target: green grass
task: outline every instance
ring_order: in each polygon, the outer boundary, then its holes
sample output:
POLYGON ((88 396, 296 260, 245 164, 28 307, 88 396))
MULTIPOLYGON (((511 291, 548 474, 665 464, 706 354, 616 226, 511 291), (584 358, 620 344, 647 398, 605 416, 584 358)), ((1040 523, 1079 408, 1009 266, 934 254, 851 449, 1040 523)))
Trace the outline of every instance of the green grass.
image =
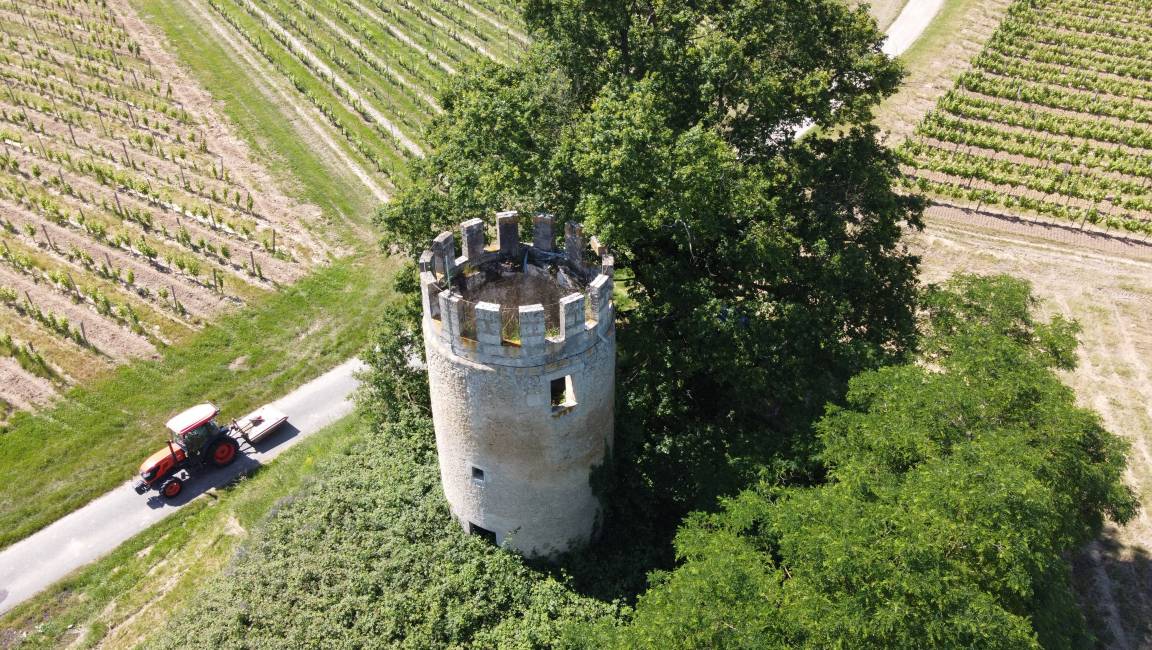
POLYGON ((980 0, 946 0, 937 14, 917 39, 899 58, 908 70, 923 68, 939 58, 947 47, 954 41, 964 25, 968 13, 978 4, 980 0))
POLYGON ((0 440, 0 547, 13 543, 82 505, 131 476, 141 459, 163 439, 162 422, 186 405, 210 399, 227 413, 239 414, 275 398, 356 354, 367 341, 371 324, 390 299, 391 262, 375 252, 376 245, 366 228, 376 203, 349 171, 331 168, 300 135, 292 117, 262 95, 245 67, 236 65, 225 50, 200 28, 181 3, 157 3, 131 0, 142 16, 163 31, 176 54, 191 67, 192 74, 216 99, 241 136, 296 198, 320 206, 325 216, 327 234, 338 234, 345 245, 357 252, 272 295, 259 298, 241 312, 220 317, 201 332, 164 351, 162 359, 138 361, 116 369, 65 394, 56 405, 36 415, 16 414, 0 440), (230 370, 230 364, 243 356, 247 361, 230 370))
POLYGON ((251 528, 277 506, 282 495, 295 492, 329 459, 348 453, 363 437, 363 426, 356 416, 349 416, 306 439, 272 464, 224 489, 213 491, 121 545, 111 555, 77 571, 0 618, 0 644, 7 648, 9 641, 27 633, 19 648, 56 647, 75 643, 85 648, 101 641, 114 648, 133 645, 162 625, 169 613, 188 606, 205 580, 223 569, 251 528))
POLYGON ((367 326, 391 300, 391 284, 377 275, 383 270, 377 260, 346 259, 316 273, 239 313, 225 316, 183 344, 167 350, 159 361, 135 361, 85 386, 70 390, 56 405, 38 414, 20 413, 13 417, 8 432, 0 436, 0 546, 11 544, 82 505, 130 477, 145 456, 163 443, 163 421, 182 408, 209 399, 221 407, 225 415, 238 415, 272 400, 357 353, 368 339, 371 328, 367 326))
MULTIPOLYGON (((348 244, 363 248, 366 243, 362 232, 349 225, 368 225, 378 203, 349 170, 332 168, 316 154, 315 147, 298 125, 298 119, 292 112, 264 96, 257 81, 250 76, 255 73, 233 57, 191 14, 191 9, 181 1, 131 0, 132 7, 149 23, 162 31, 172 52, 189 68, 193 78, 219 102, 218 107, 230 120, 238 133, 253 149, 258 159, 278 177, 293 196, 324 209, 328 226, 335 226, 348 244)), ((360 159, 359 155, 341 140, 336 143, 354 159, 360 159)))

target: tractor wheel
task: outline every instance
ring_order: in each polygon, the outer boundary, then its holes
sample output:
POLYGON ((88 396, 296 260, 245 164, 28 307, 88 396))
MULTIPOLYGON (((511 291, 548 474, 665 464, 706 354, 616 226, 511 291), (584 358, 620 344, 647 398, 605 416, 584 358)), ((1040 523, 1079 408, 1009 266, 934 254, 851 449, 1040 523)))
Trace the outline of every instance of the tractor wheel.
POLYGON ((163 482, 160 487, 161 494, 167 499, 172 499, 178 496, 183 491, 183 482, 180 478, 172 477, 163 482))
POLYGON ((213 445, 209 451, 209 458, 211 463, 217 467, 223 467, 229 465, 234 461, 239 449, 238 443, 232 438, 226 437, 219 440, 213 445))

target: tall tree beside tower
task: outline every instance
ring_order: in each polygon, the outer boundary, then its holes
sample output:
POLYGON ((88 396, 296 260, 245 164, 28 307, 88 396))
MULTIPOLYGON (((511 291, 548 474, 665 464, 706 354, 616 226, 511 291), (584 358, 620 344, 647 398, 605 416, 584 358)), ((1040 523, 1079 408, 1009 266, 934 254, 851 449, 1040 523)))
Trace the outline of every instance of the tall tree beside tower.
POLYGON ((810 424, 829 400, 839 399, 853 373, 901 357, 913 342, 916 260, 899 242, 903 226, 920 227, 921 201, 892 191, 897 165, 868 122, 874 105, 897 88, 901 69, 880 51, 882 37, 864 9, 852 10, 836 0, 761 0, 630 2, 599 0, 527 0, 523 9, 536 41, 513 65, 486 63, 457 78, 443 100, 444 111, 428 134, 430 155, 415 165, 413 183, 379 214, 389 242, 414 255, 442 227, 498 209, 553 212, 561 221, 578 220, 616 252, 629 300, 622 311, 618 455, 633 469, 629 493, 648 491, 678 511, 744 484, 753 471, 798 475, 809 471, 810 424), (816 127, 802 138, 795 136, 808 123, 816 127))

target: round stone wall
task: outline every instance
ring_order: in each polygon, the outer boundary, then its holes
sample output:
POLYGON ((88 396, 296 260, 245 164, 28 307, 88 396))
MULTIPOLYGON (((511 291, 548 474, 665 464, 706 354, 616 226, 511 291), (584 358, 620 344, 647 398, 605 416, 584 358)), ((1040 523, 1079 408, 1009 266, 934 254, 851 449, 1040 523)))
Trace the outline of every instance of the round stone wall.
POLYGON ((605 465, 613 438, 615 357, 614 328, 585 351, 542 366, 513 367, 478 363, 453 354, 429 329, 436 325, 426 318, 427 361, 443 490, 453 513, 467 532, 482 534, 491 530, 497 544, 508 546, 529 557, 549 556, 585 545, 597 535, 602 506, 595 487, 597 470, 605 465), (565 381, 565 402, 554 407, 552 380, 565 381))
POLYGON ((484 223, 477 219, 462 223, 462 251, 458 257, 453 232, 442 233, 420 259, 424 338, 434 424, 443 490, 452 512, 466 532, 478 534, 529 557, 548 557, 584 546, 598 535, 602 514, 600 494, 611 453, 614 420, 615 336, 612 285, 613 259, 600 249, 598 263, 586 264, 582 229, 569 223, 562 253, 553 250, 551 217, 537 214, 532 243, 520 242, 516 214, 503 212, 497 219, 498 244, 487 247, 484 223))

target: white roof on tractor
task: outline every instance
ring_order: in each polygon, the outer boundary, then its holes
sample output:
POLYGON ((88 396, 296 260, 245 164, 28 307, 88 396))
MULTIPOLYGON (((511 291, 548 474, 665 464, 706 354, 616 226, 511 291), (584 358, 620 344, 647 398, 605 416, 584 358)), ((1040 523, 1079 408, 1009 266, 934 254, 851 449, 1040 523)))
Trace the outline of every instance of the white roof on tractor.
POLYGON ((179 434, 184 434, 207 422, 215 417, 219 413, 219 409, 214 405, 210 403, 205 403, 190 408, 168 420, 166 424, 167 428, 174 433, 179 434))

